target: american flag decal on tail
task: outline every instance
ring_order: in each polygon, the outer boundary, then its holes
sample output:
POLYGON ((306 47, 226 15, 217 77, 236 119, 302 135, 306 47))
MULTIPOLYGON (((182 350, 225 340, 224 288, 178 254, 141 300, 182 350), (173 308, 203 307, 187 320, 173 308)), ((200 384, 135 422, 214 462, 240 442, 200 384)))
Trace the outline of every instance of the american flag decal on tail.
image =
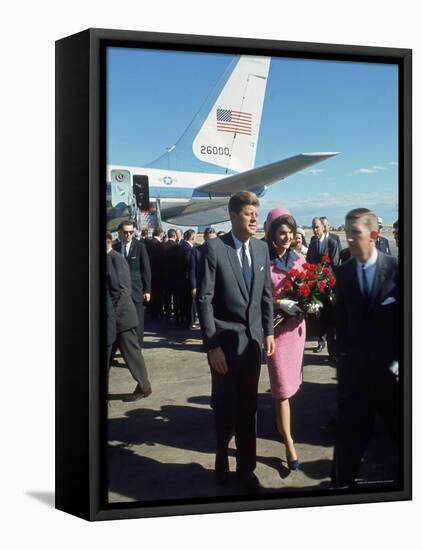
POLYGON ((238 134, 251 135, 252 131, 252 114, 243 112, 226 109, 217 109, 216 115, 217 117, 217 131, 236 133, 238 134))

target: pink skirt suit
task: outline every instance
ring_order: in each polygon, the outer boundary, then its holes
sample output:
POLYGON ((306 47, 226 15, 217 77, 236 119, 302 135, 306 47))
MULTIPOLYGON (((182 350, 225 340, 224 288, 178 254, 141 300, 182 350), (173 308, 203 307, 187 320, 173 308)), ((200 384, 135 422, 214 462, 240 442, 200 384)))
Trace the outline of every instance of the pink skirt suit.
MULTIPOLYGON (((295 316, 275 327, 275 352, 267 361, 272 397, 278 399, 287 399, 294 395, 298 390, 302 382, 302 372, 304 349, 306 337, 306 324, 302 316, 295 316)), ((271 278, 273 299, 287 298, 283 293, 282 289, 287 273, 291 269, 303 270, 303 265, 306 260, 302 255, 290 249, 286 260, 277 258, 271 263, 271 278)))

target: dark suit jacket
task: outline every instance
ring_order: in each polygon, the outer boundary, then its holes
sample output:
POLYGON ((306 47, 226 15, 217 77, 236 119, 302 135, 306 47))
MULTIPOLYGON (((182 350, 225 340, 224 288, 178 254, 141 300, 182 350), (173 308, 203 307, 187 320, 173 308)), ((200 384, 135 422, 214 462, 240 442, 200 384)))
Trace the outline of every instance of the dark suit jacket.
POLYGON ((333 269, 335 271, 339 263, 339 247, 336 240, 329 237, 325 237, 323 241, 323 246, 322 253, 319 253, 318 248, 318 238, 313 237, 309 244, 308 251, 306 257, 307 262, 315 264, 321 262, 323 256, 327 256, 330 258, 333 269))
POLYGON ((262 334, 273 335, 273 310, 268 245, 254 238, 249 239, 253 268, 253 278, 250 296, 246 287, 231 232, 219 238, 206 241, 204 252, 201 256, 197 303, 204 344, 207 350, 221 346, 227 356, 237 356, 244 352, 250 341, 254 341, 260 346, 262 342, 262 334))
POLYGON ((127 261, 124 258, 120 253, 114 250, 111 250, 108 255, 112 262, 113 266, 117 273, 119 281, 120 293, 116 308, 116 328, 118 333, 137 327, 138 323, 138 318, 135 306, 132 297, 131 278, 127 261))
POLYGON ((106 265, 106 291, 107 325, 107 345, 112 345, 116 339, 117 332, 116 331, 116 310, 120 295, 120 284, 117 272, 113 264, 110 254, 107 254, 106 265))
POLYGON ((183 279, 186 281, 190 281, 191 275, 191 268, 192 256, 194 248, 186 240, 182 240, 179 245, 183 260, 182 259, 183 279))
POLYGON ((198 285, 199 278, 200 258, 204 250, 205 244, 204 242, 201 246, 195 246, 192 250, 191 262, 190 271, 190 277, 191 289, 196 289, 198 285))
MULTIPOLYGON (((132 292, 132 298, 135 303, 143 303, 143 293, 151 293, 151 269, 147 251, 145 245, 141 242, 135 239, 133 239, 130 246, 127 261, 130 272, 132 292)), ((115 251, 121 254, 121 241, 112 246, 115 251)))
POLYGON ((398 264, 396 258, 378 252, 375 276, 372 289, 369 306, 365 306, 356 273, 356 260, 352 258, 338 268, 336 279, 336 286, 337 308, 336 312, 337 324, 337 351, 340 358, 339 369, 339 382, 350 376, 361 379, 363 385, 366 377, 381 371, 386 372, 393 361, 398 359, 399 319, 398 264), (370 372, 367 371, 370 364, 370 372))
POLYGON ((391 252, 389 242, 387 238, 380 236, 379 237, 376 242, 376 248, 380 251, 386 254, 391 255, 391 252))

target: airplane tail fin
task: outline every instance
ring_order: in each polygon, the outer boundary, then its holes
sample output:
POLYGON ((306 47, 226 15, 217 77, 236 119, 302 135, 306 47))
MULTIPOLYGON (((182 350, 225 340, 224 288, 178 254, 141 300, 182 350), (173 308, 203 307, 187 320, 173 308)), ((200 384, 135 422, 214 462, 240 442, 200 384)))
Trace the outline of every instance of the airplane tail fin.
POLYGON ((230 173, 246 171, 254 167, 267 80, 271 58, 267 57, 241 56, 234 59, 185 132, 175 145, 168 149, 166 153, 148 166, 156 168, 169 168, 177 170, 195 170, 219 173, 230 173))

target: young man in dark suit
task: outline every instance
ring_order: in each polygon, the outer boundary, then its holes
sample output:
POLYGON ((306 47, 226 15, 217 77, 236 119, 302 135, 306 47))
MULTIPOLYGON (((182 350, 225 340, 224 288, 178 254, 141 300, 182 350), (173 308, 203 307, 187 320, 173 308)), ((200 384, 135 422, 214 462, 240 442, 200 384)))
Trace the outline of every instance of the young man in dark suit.
POLYGON ((336 277, 337 306, 336 315, 337 320, 338 384, 339 400, 337 430, 334 457, 333 482, 335 487, 349 487, 353 485, 359 472, 361 460, 367 448, 376 412, 380 414, 394 441, 398 446, 400 419, 398 381, 399 313, 398 264, 396 259, 377 250, 375 245, 378 234, 377 216, 366 208, 351 210, 346 217, 346 236, 352 259, 339 267, 336 277))
POLYGON ((113 296, 115 311, 115 327, 116 331, 115 338, 115 343, 120 350, 127 366, 137 384, 135 391, 124 398, 124 401, 135 401, 144 397, 148 397, 152 392, 145 363, 136 330, 138 323, 138 318, 136 309, 132 299, 131 278, 127 261, 116 251, 112 249, 111 233, 107 233, 106 237, 107 255, 108 271, 108 273, 113 273, 113 280, 109 279, 108 284, 113 287, 113 296))
POLYGON ((120 223, 118 230, 119 234, 119 241, 112 248, 126 259, 130 271, 132 292, 132 298, 136 308, 138 319, 137 332, 140 346, 143 347, 144 329, 144 303, 150 302, 151 296, 151 269, 147 251, 143 242, 133 238, 134 232, 134 222, 130 221, 125 221, 120 223))
POLYGON ((274 351, 273 322, 273 310, 269 263, 268 245, 252 237, 257 229, 259 200, 254 193, 243 191, 231 196, 228 207, 233 230, 220 238, 207 241, 201 259, 197 299, 200 322, 212 378, 212 391, 211 400, 215 421, 217 445, 215 467, 217 480, 223 483, 227 481, 229 473, 228 445, 234 431, 236 446, 237 473, 242 484, 248 491, 260 490, 260 484, 253 472, 256 466, 256 417, 257 393, 261 359, 261 347, 264 333, 264 347, 267 355, 272 355, 274 351))

